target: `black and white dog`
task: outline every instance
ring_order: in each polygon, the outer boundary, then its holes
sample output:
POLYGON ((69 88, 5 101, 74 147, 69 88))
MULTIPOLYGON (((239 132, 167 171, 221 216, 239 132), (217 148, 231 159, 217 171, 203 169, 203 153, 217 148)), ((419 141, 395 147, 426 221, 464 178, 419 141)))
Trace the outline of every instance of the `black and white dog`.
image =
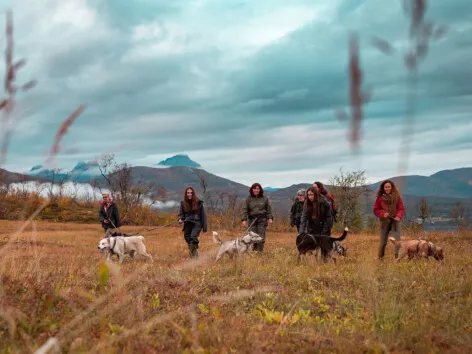
POLYGON ((321 256, 324 262, 327 262, 330 257, 336 265, 336 260, 333 256, 333 251, 340 253, 344 255, 346 254, 345 248, 338 243, 343 241, 347 236, 348 230, 347 226, 340 238, 334 238, 330 236, 322 235, 314 235, 306 233, 299 234, 296 241, 297 247, 299 254, 299 258, 303 255, 310 251, 314 251, 321 250, 321 256))

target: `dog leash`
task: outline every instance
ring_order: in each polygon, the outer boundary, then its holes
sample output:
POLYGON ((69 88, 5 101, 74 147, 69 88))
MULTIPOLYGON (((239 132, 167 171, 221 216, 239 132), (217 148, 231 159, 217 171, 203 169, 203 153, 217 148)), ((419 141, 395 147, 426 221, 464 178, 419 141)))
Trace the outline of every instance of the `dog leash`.
POLYGON ((249 230, 250 230, 253 225, 257 220, 258 218, 256 217, 252 223, 250 225, 244 232, 245 235, 249 230))
POLYGON ((142 233, 152 231, 157 229, 171 226, 177 223, 175 220, 174 222, 164 225, 162 225, 152 228, 141 231, 138 231, 132 234, 126 236, 135 236, 139 234, 137 233, 142 233))

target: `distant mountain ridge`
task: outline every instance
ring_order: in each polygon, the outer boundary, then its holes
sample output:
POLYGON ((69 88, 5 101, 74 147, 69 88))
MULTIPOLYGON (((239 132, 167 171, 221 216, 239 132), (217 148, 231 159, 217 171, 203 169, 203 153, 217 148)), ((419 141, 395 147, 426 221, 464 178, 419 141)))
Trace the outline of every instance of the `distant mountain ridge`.
POLYGON ((182 154, 178 154, 159 162, 157 165, 160 166, 175 167, 179 166, 180 167, 184 167, 201 168, 202 166, 198 163, 192 160, 188 155, 182 154))
MULTIPOLYGON (((461 198, 472 198, 472 167, 461 168, 439 171, 429 176, 413 175, 389 178, 396 183, 404 182, 405 189, 401 191, 402 195, 406 195, 422 197, 461 198)), ((213 184, 219 188, 225 186, 243 186, 247 193, 249 186, 214 175, 202 169, 200 164, 194 161, 187 155, 175 155, 158 163, 158 167, 133 167, 134 174, 138 175, 138 172, 144 172, 144 179, 148 178, 169 190, 184 188, 184 184, 196 181, 196 173, 205 173, 211 175, 212 182, 208 183, 209 189, 213 188, 213 184), (179 186, 177 181, 182 182, 179 186)), ((80 160, 71 171, 74 180, 81 182, 86 182, 90 180, 101 180, 97 162, 89 163, 80 160)), ((291 198, 296 195, 297 189, 310 187, 312 183, 300 183, 284 188, 264 187, 265 191, 273 198, 291 198)), ((40 165, 34 167, 26 174, 32 177, 47 179, 51 172, 43 169, 40 165)), ((377 191, 381 181, 366 186, 373 191, 377 191)))

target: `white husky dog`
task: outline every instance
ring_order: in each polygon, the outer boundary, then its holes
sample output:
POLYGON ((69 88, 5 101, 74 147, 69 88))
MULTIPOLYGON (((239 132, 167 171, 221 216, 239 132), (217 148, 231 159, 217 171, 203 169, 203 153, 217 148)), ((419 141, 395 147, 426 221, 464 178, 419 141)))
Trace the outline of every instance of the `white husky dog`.
POLYGON ((125 254, 129 254, 132 259, 137 254, 146 257, 152 261, 153 261, 152 256, 146 252, 146 248, 144 244, 144 236, 129 236, 125 237, 121 236, 117 236, 113 237, 104 238, 100 240, 98 248, 101 252, 107 252, 107 260, 111 262, 111 256, 115 254, 118 256, 120 265, 123 262, 125 254))
POLYGON ((216 257, 217 262, 224 254, 228 254, 231 258, 235 253, 241 254, 244 253, 248 253, 250 245, 263 241, 263 238, 257 234, 251 231, 247 232, 249 233, 237 239, 226 241, 221 241, 217 232, 213 231, 213 239, 214 243, 221 245, 216 257))

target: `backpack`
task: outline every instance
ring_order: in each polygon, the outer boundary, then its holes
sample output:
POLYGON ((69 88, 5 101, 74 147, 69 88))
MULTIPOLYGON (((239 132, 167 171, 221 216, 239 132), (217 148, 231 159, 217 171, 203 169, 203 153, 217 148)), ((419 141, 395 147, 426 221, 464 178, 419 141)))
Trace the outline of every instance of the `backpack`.
POLYGON ((332 209, 331 207, 333 220, 335 223, 337 220, 337 206, 335 202, 334 196, 330 193, 328 191, 327 196, 330 200, 327 200, 330 202, 332 209))

